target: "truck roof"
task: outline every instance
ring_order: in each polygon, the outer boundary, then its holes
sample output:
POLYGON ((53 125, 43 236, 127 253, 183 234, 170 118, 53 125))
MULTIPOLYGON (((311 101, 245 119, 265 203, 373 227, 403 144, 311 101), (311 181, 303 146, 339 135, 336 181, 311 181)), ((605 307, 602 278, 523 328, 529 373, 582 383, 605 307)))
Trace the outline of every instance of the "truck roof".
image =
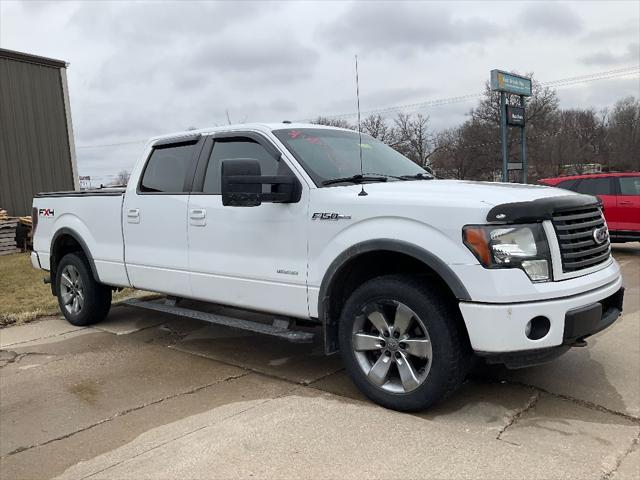
POLYGON ((149 142, 155 142, 159 140, 199 134, 203 135, 218 132, 249 130, 270 131, 282 129, 311 128, 318 128, 351 131, 347 129, 336 127, 310 123, 299 122, 283 123, 285 122, 275 123, 261 123, 257 122, 255 123, 233 124, 229 125, 217 126, 199 129, 175 132, 152 137, 149 142))

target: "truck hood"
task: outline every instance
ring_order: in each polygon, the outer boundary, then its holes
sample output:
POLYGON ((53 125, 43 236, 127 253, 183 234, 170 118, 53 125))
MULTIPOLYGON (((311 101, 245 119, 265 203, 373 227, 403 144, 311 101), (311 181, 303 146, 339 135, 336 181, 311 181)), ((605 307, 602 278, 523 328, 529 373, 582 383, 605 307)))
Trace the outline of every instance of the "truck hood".
MULTIPOLYGON (((452 180, 417 180, 415 181, 397 181, 381 183, 369 183, 364 185, 365 191, 377 199, 395 201, 402 199, 402 203, 422 204, 427 203, 431 205, 442 202, 450 205, 454 204, 460 206, 466 205, 477 208, 480 201, 488 208, 505 203, 530 201, 542 198, 575 195, 575 193, 567 190, 545 186, 490 182, 483 182, 452 180)), ((360 191, 361 186, 352 186, 352 190, 360 191)))

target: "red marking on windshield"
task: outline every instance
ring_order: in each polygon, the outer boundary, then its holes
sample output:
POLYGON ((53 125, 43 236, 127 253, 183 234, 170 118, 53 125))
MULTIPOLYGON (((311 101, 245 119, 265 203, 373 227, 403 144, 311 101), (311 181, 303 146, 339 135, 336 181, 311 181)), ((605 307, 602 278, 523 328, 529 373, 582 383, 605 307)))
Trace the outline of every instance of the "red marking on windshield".
POLYGON ((298 137, 303 133, 299 131, 297 131, 291 130, 293 131, 289 131, 289 136, 293 139, 294 139, 298 137))
POLYGON ((306 139, 309 143, 316 144, 320 143, 320 138, 318 137, 305 137, 305 141, 306 139))

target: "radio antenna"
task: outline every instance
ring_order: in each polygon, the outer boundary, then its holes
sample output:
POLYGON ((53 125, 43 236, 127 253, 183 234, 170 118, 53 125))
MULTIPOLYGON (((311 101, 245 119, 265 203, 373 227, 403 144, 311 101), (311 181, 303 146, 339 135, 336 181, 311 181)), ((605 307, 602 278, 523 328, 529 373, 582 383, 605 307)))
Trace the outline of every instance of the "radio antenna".
MULTIPOLYGON (((363 158, 362 143, 361 120, 359 90, 358 62, 358 57, 356 53, 355 58, 356 86, 357 105, 358 123, 359 147, 360 173, 361 177, 364 177, 363 168, 363 158)), ((364 183, 361 183, 361 190, 358 196, 366 196, 368 195, 364 188, 364 183)), ((360 180, 363 181, 363 178, 360 180)))

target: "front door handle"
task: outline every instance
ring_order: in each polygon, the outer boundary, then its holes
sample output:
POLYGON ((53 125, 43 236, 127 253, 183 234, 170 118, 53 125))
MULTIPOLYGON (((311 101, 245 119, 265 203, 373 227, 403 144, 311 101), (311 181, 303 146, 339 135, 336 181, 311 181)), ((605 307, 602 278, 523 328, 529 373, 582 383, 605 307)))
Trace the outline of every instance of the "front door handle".
POLYGON ((127 222, 130 223, 140 223, 140 210, 136 208, 132 208, 134 209, 128 209, 127 214, 127 222))
POLYGON ((631 201, 621 201, 620 200, 619 205, 631 205, 634 203, 631 201))
POLYGON ((190 209, 189 214, 190 224, 196 226, 206 226, 206 209, 190 209))

